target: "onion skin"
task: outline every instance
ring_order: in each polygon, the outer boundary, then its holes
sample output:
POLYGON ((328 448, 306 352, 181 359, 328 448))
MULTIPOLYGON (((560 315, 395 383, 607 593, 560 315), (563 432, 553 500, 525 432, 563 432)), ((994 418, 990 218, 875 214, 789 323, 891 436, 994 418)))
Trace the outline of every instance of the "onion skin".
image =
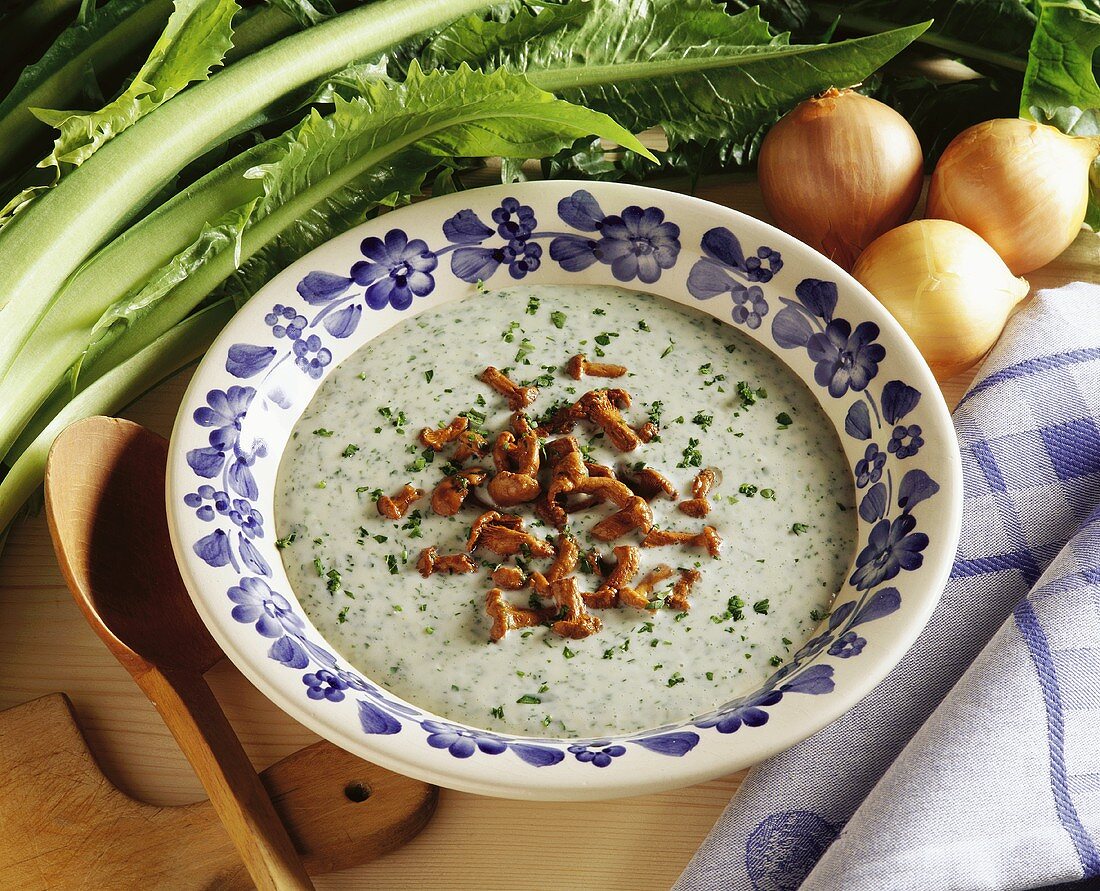
POLYGON ((799 104, 771 128, 761 146, 758 163, 759 181, 765 205, 779 227, 813 247, 848 270, 865 247, 884 232, 904 222, 914 209, 922 188, 923 156, 918 138, 906 120, 890 107, 856 92, 833 90, 799 104))
POLYGON ((862 253, 852 273, 890 312, 916 344, 938 380, 945 381, 979 361, 997 341, 1012 310, 1029 292, 1029 283, 1013 275, 991 246, 970 230, 951 221, 925 219, 910 222, 879 237, 862 253))
POLYGON ((1084 220, 1088 202, 1088 170, 1100 147, 1100 141, 1092 137, 1069 137, 1053 127, 1019 119, 996 119, 972 126, 952 139, 936 166, 929 189, 926 216, 958 222, 981 236, 995 249, 1015 275, 1031 272, 1056 258, 1076 237, 1084 220))

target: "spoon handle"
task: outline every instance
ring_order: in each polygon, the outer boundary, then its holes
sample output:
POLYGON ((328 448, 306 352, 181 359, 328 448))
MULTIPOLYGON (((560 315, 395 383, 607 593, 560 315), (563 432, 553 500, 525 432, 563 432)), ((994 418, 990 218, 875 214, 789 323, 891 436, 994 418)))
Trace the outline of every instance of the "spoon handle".
POLYGON ((204 678, 199 673, 151 667, 135 678, 155 706, 201 781, 215 810, 244 862, 250 876, 260 891, 310 891, 314 887, 252 764, 204 678))

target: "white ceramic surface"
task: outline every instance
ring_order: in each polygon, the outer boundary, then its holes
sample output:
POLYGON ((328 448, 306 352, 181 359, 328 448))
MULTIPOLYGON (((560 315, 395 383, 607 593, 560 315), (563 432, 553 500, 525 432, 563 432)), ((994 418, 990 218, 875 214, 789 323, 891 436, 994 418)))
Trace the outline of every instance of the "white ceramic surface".
POLYGON ((384 215, 323 245, 276 277, 237 314, 207 354, 188 389, 173 433, 167 487, 168 518, 180 569, 200 613, 229 658, 275 703, 328 740, 383 766, 450 787, 489 795, 546 799, 600 798, 645 793, 696 783, 742 768, 803 740, 851 707, 887 674, 921 631, 938 601, 958 540, 961 505, 960 461, 953 428, 939 388, 910 340, 884 309, 849 275, 792 237, 738 212, 690 197, 631 185, 557 181, 485 188, 438 198, 384 215), (383 678, 365 678, 326 643, 299 608, 274 545, 273 500, 279 460, 293 425, 326 375, 346 356, 405 317, 475 293, 478 279, 493 290, 520 279, 525 283, 584 283, 634 288, 694 307, 736 326, 776 354, 809 385, 838 432, 853 473, 859 518, 857 554, 832 612, 761 688, 684 722, 608 740, 513 737, 448 722, 386 692, 383 678))

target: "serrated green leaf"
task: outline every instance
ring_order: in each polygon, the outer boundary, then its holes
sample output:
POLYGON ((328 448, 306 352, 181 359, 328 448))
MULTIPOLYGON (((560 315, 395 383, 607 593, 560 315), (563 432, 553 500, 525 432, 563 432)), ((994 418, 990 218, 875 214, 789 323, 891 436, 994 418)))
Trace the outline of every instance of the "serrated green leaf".
POLYGON ((482 67, 499 52, 580 22, 593 9, 589 0, 574 0, 566 5, 530 7, 520 5, 513 14, 502 19, 489 19, 475 14, 459 20, 443 30, 430 41, 421 58, 421 66, 426 69, 439 67, 456 68, 463 62, 474 68, 482 67))
POLYGON ((814 17, 809 5, 805 0, 727 0, 725 8, 732 13, 758 8, 762 16, 776 32, 792 32, 797 33, 808 32, 814 17))
POLYGON ((645 153, 637 139, 602 114, 568 104, 532 86, 524 78, 501 70, 486 75, 462 65, 457 71, 424 73, 414 62, 404 83, 396 85, 381 81, 369 83, 361 96, 351 100, 336 96, 334 112, 325 118, 314 110, 293 133, 276 140, 281 157, 246 172, 262 186, 262 196, 234 210, 206 228, 199 239, 150 278, 143 287, 114 302, 95 325, 88 346, 71 371, 77 375, 98 358, 109 366, 107 347, 140 319, 147 331, 159 332, 178 322, 212 291, 243 267, 244 289, 319 243, 359 221, 368 206, 407 200, 419 190, 427 173, 445 158, 490 155, 551 155, 583 136, 603 136, 645 153))
MULTIPOLYGON (((1064 2, 1040 2, 1039 18, 1031 44, 1020 102, 1020 116, 1055 126, 1067 133, 1080 136, 1100 136, 1100 89, 1093 61, 1100 44, 1100 16, 1077 0, 1064 2)), ((1090 201, 1085 222, 1094 231, 1100 230, 1100 158, 1090 168, 1090 201)))
MULTIPOLYGON (((525 73, 534 84, 571 101, 606 113, 635 132, 657 125, 664 127, 671 146, 688 141, 743 140, 801 99, 832 86, 848 86, 863 80, 923 32, 925 24, 839 43, 808 46, 789 45, 785 34, 774 36, 756 8, 731 17, 709 0, 591 0, 589 13, 560 29, 533 39, 490 39, 484 32, 503 34, 510 24, 486 23, 479 35, 480 43, 492 48, 480 64, 486 67, 502 66, 525 73)), ((450 32, 445 29, 427 48, 426 57, 432 57, 434 44, 450 32)))
POLYGON ((0 222, 21 210, 42 191, 51 187, 70 169, 79 166, 104 144, 168 100, 191 83, 206 79, 232 45, 232 20, 239 8, 234 0, 178 0, 166 26, 146 60, 125 90, 116 99, 94 112, 64 111, 36 108, 30 109, 38 119, 60 131, 51 154, 38 163, 39 168, 53 168, 53 184, 25 189, 0 211, 0 222))
POLYGON ((170 0, 112 0, 98 9, 87 22, 74 24, 61 33, 38 61, 24 69, 9 93, 0 104, 0 178, 8 178, 14 173, 10 165, 33 147, 37 137, 49 132, 35 120, 30 108, 73 104, 80 98, 86 72, 90 67, 101 72, 117 63, 126 64, 127 57, 147 46, 166 24, 172 8, 170 0))
POLYGON ((336 12, 329 0, 287 0, 267 0, 271 5, 281 10, 301 26, 310 27, 334 16, 336 12))

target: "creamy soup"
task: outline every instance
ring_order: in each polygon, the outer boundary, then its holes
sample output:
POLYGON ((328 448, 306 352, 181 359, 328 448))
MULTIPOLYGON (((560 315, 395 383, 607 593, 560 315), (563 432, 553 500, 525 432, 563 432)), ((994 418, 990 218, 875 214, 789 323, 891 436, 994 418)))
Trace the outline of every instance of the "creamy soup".
MULTIPOLYGON (((612 287, 518 287, 465 299, 405 320, 349 357, 327 378, 295 427, 280 468, 275 518, 284 565, 303 608, 328 641, 366 675, 422 709, 483 728, 529 735, 598 736, 635 731, 698 715, 757 685, 806 638, 839 589, 855 543, 852 479, 832 427, 806 387, 778 360, 728 325, 660 298, 612 287), (710 524, 724 541, 717 559, 701 548, 670 546, 641 549, 640 577, 659 562, 699 574, 683 610, 667 605, 675 576, 656 587, 650 607, 592 609, 603 627, 581 640, 560 636, 547 623, 514 630, 493 643, 485 603, 493 568, 506 560, 480 548, 472 556, 477 572, 420 576, 415 565, 422 548, 435 545, 439 554, 460 554, 481 508, 469 503, 451 517, 437 516, 430 507, 432 489, 451 471, 450 452, 427 449, 416 439, 422 428, 443 426, 461 413, 489 438, 508 427, 512 413, 504 398, 477 377, 489 364, 502 369, 515 383, 538 386, 538 396, 526 412, 533 422, 554 405, 572 403, 593 388, 627 389, 633 400, 622 416, 636 430, 648 420, 659 426, 659 436, 626 454, 613 449, 599 427, 581 421, 572 433, 587 460, 613 467, 645 465, 661 472, 678 488, 680 498, 655 497, 652 521, 662 528, 695 532, 710 524), (706 467, 716 471, 705 519, 689 517, 676 506, 691 495, 692 479, 706 467), (399 521, 379 515, 378 495, 393 495, 409 482, 426 493, 399 521), (629 371, 616 379, 569 376, 566 362, 580 352, 593 362, 619 363, 629 371)), ((569 515, 569 528, 582 551, 640 543, 637 530, 612 543, 593 539, 591 528, 616 508, 602 504, 569 515)), ((528 532, 553 543, 559 532, 519 504, 528 532)), ((584 560, 575 575, 581 591, 593 592, 601 582, 584 560)), ((509 601, 527 608, 530 590, 505 592, 509 601)), ((521 567, 545 570, 550 561, 520 558, 521 567)), ((492 457, 467 462, 493 471, 492 457)))

